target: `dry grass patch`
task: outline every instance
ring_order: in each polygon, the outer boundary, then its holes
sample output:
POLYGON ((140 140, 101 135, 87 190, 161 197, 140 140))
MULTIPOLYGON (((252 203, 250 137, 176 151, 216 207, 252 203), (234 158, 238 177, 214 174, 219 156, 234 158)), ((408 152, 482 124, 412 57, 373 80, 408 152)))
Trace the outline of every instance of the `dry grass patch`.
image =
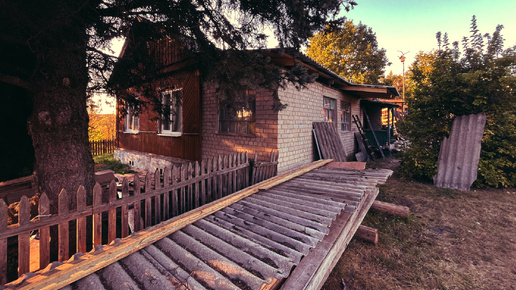
MULTIPOLYGON (((516 289, 516 189, 484 189, 467 192, 436 188, 432 185, 401 179, 395 175, 388 180, 380 189, 378 200, 409 206, 412 214, 406 219, 384 214, 371 209, 362 224, 379 229, 379 245, 375 246, 362 241, 353 239, 328 279, 323 289, 342 289, 342 281, 351 289, 516 289)), ((388 167, 393 164, 377 164, 377 166, 388 167)))

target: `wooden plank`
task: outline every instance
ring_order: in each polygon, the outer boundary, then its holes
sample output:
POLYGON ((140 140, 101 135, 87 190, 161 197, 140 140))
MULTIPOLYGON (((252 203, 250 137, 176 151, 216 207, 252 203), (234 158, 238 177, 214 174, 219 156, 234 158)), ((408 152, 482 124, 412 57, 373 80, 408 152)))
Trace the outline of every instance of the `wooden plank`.
MULTIPOLYGON (((95 213, 97 214, 93 214, 93 244, 94 246, 101 245, 102 243, 102 217, 101 219, 102 214, 100 213, 95 213)), ((93 194, 93 208, 95 208, 101 205, 102 203, 102 188, 98 182, 94 187, 93 194)))
MULTIPOLYGON (((222 174, 220 174, 219 174, 217 179, 218 179, 217 183, 218 187, 216 197, 216 199, 218 199, 222 198, 223 194, 223 178, 222 174)), ((221 172, 223 168, 223 163, 222 156, 218 156, 218 160, 217 165, 218 163, 217 170, 220 173, 222 173, 221 172)))
MULTIPOLYGON (((232 179, 232 189, 231 193, 233 193, 237 191, 237 171, 235 170, 236 171, 232 171, 231 175, 232 179)), ((231 162, 231 167, 236 168, 236 167, 238 164, 237 154, 233 154, 230 156, 231 162)))
MULTIPOLYGON (((246 187, 250 186, 249 181, 249 174, 246 172, 244 172, 245 178, 245 183, 244 188, 248 188, 246 187)), ((244 165, 245 163, 248 167, 250 166, 248 153, 246 150, 244 158, 244 165)))
MULTIPOLYGON (((206 180, 202 179, 199 184, 200 186, 200 205, 202 205, 206 204, 207 200, 206 191, 206 180)), ((201 166, 200 170, 201 176, 205 176, 206 174, 206 160, 202 160, 201 162, 201 166)))
MULTIPOLYGON (((18 235, 18 277, 25 273, 30 272, 30 232, 26 232, 18 235)), ((18 221, 19 225, 24 225, 30 223, 30 202, 26 196, 22 196, 19 205, 19 214, 18 221)))
MULTIPOLYGON (((76 219, 76 251, 82 253, 87 253, 86 232, 86 216, 76 219)), ((86 206, 86 192, 85 188, 81 184, 77 192, 77 210, 83 210, 86 206)))
MULTIPOLYGON (((7 238, 2 238, 4 239, 0 239, 0 285, 4 285, 7 281, 7 238)), ((8 208, 4 200, 0 198, 0 232, 1 232, 7 229, 8 212, 7 214, 8 208)))
MULTIPOLYGON (((210 177, 207 180, 207 195, 206 202, 208 203, 212 201, 213 201, 213 192, 216 187, 215 185, 212 190, 212 183, 213 185, 214 178, 210 177)), ((209 159, 208 160, 207 169, 207 173, 208 175, 212 173, 214 170, 214 160, 215 159, 211 158, 209 159)))
POLYGON ((210 158, 209 161, 208 174, 213 174, 209 176, 213 176, 208 179, 208 191, 209 197, 208 202, 212 202, 216 198, 217 184, 217 179, 213 175, 214 174, 216 169, 215 158, 210 158))
MULTIPOLYGON (((187 210, 191 210, 192 209, 194 204, 193 199, 194 198, 193 189, 192 183, 189 183, 187 187, 187 199, 186 208, 187 210)), ((193 177, 193 168, 192 163, 189 163, 187 169, 187 180, 191 180, 193 177)))
MULTIPOLYGON (((150 227, 151 225, 151 218, 152 220, 151 211, 152 211, 151 206, 151 198, 152 197, 148 196, 145 199, 144 205, 145 215, 144 224, 144 228, 150 227)), ((145 193, 150 192, 152 189, 152 181, 151 174, 147 173, 145 177, 145 193)))
MULTIPOLYGON (((136 232, 141 230, 142 228, 141 215, 141 202, 142 201, 138 200, 134 202, 133 207, 134 212, 133 215, 134 221, 133 219, 134 227, 134 231, 136 232)), ((134 192, 134 196, 138 197, 139 196, 141 195, 141 185, 140 180, 137 174, 135 174, 134 181, 133 180, 134 192)))
MULTIPOLYGON (((50 236, 49 227, 47 226, 39 229, 39 233, 40 237, 39 243, 40 269, 44 269, 50 262, 50 236)), ((45 193, 40 196, 39 203, 38 208, 39 206, 39 219, 41 220, 50 219, 50 209, 48 196, 45 193)))
MULTIPOLYGON (((178 191, 179 190, 175 189, 171 192, 172 212, 172 216, 176 216, 179 214, 178 203, 178 191)), ((176 183, 180 175, 179 174, 179 169, 178 167, 174 165, 172 168, 171 184, 172 184, 176 183)))
MULTIPOLYGON (((63 262, 69 259, 69 227, 68 220, 58 225, 58 230, 59 234, 58 239, 58 261, 63 262)), ((58 201, 58 205, 59 215, 66 215, 69 211, 69 195, 67 191, 63 189, 59 195, 58 201)))
POLYGON ((255 185, 223 198, 217 202, 207 204, 185 214, 173 218, 160 224, 144 230, 140 231, 138 235, 127 237, 117 244, 104 246, 102 250, 84 255, 80 260, 75 263, 67 263, 58 266, 44 275, 39 275, 29 278, 20 285, 19 289, 58 289, 68 285, 117 261, 145 247, 198 220, 214 213, 244 198, 262 190, 273 187, 277 185, 309 171, 324 165, 328 163, 328 160, 321 160, 302 167, 298 170, 281 175, 255 185))
MULTIPOLYGON (((202 182, 200 181, 196 183, 195 182, 194 201, 194 208, 198 208, 200 205, 200 186, 202 182)), ((195 162, 194 171, 194 176, 197 177, 201 175, 201 170, 200 165, 198 161, 195 162)))
MULTIPOLYGON (((230 185, 230 181, 229 174, 231 173, 227 173, 222 175, 224 181, 223 182, 224 185, 223 188, 222 196, 227 196, 229 191, 230 185)), ((226 169, 230 167, 229 164, 229 160, 228 155, 224 155, 223 158, 223 163, 224 169, 226 169)))
MULTIPOLYGON (((116 239, 116 207, 113 206, 109 209, 108 214, 108 243, 110 243, 116 239)), ((111 206, 115 200, 116 202, 117 196, 117 188, 116 183, 113 179, 109 186, 109 203, 111 206)))
MULTIPOLYGON (((163 219, 167 221, 170 217, 170 192, 166 192, 163 196, 163 219)), ((163 185, 165 187, 167 187, 171 185, 171 168, 167 167, 164 169, 163 176, 163 180, 164 178, 163 185)))
MULTIPOLYGON (((157 195, 154 199, 154 224, 157 224, 161 222, 161 195, 157 195)), ((161 177, 159 169, 156 169, 154 176, 154 189, 160 189, 161 187, 161 177)))
MULTIPOLYGON (((181 214, 186 212, 186 189, 184 185, 180 190, 180 194, 178 200, 179 207, 180 211, 179 213, 181 214)), ((187 172, 187 167, 184 163, 180 168, 180 177, 182 182, 186 180, 187 172)))
MULTIPOLYGON (((129 234, 129 230, 128 209, 128 205, 123 205, 121 208, 121 238, 126 238, 129 234)), ((128 197, 129 195, 129 184, 128 180, 124 176, 122 183, 122 199, 128 197)))

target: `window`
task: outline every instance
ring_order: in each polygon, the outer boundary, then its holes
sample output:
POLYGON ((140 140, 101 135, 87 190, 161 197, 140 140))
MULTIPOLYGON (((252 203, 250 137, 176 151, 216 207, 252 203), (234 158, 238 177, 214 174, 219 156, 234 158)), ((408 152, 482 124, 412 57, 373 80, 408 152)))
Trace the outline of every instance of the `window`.
POLYGON ((324 121, 329 122, 336 122, 336 100, 331 98, 325 97, 323 97, 323 109, 324 121))
POLYGON ((135 106, 132 104, 126 103, 126 113, 124 127, 124 132, 131 133, 138 133, 139 129, 139 117, 138 113, 135 109, 135 106))
MULTIPOLYGON (((255 108, 255 98, 251 98, 245 102, 235 102, 232 104, 220 104, 219 109, 219 133, 229 133, 245 135, 253 135, 256 133, 255 108)), ((248 95, 256 93, 248 90, 246 93, 248 95)))
POLYGON ((341 101, 341 112, 340 110, 341 118, 341 131, 351 131, 351 103, 343 101, 341 101))
POLYGON ((161 93, 161 97, 162 110, 160 118, 160 133, 166 135, 176 136, 180 136, 182 131, 182 108, 181 104, 182 96, 182 89, 175 89, 173 90, 166 90, 161 93))

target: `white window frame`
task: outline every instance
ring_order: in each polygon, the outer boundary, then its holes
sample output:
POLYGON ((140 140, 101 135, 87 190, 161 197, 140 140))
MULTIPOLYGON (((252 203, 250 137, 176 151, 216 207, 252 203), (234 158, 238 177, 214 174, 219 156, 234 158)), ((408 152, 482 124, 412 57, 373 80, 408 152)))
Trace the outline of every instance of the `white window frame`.
POLYGON ((134 105, 127 102, 126 103, 125 107, 126 111, 126 114, 124 122, 124 133, 130 133, 135 134, 139 133, 140 121, 139 123, 140 119, 139 116, 134 109, 134 105))
POLYGON ((167 136, 178 137, 182 135, 182 107, 181 103, 182 95, 182 88, 177 89, 165 90, 161 92, 161 102, 162 106, 166 109, 167 104, 167 100, 165 96, 169 95, 170 99, 169 108, 170 112, 168 116, 164 116, 164 112, 160 114, 159 135, 167 136), (174 122, 178 122, 178 127, 174 127, 174 122))

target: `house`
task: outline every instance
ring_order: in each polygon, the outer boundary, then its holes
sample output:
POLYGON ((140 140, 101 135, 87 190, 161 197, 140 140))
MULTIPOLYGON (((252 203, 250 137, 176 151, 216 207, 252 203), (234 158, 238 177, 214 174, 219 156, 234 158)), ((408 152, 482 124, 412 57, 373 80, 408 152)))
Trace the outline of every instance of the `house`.
POLYGON ((203 81, 195 61, 195 55, 187 51, 175 41, 164 39, 147 46, 160 59, 155 62, 161 64, 159 77, 152 81, 159 82, 162 103, 167 109, 160 114, 145 109, 139 115, 131 113, 131 108, 118 101, 117 133, 118 147, 114 155, 123 162, 144 170, 153 170, 188 160, 201 160, 235 152, 247 152, 252 155, 258 153, 258 161, 266 161, 272 149, 279 151, 278 174, 309 163, 318 158, 312 135, 312 123, 324 121, 334 123, 350 160, 357 150, 354 134, 357 129, 350 116, 357 115, 364 124, 360 101, 398 96, 398 92, 394 87, 371 85, 360 85, 351 83, 301 53, 289 50, 269 49, 263 51, 273 63, 287 68, 299 63, 307 68, 310 73, 317 74, 316 82, 309 84, 306 88, 299 90, 292 86, 272 92, 266 89, 258 89, 245 92, 255 96, 255 102, 247 104, 235 104, 233 108, 228 108, 219 104, 216 97, 216 88, 203 81), (274 93, 289 106, 278 112, 272 110, 274 93))

